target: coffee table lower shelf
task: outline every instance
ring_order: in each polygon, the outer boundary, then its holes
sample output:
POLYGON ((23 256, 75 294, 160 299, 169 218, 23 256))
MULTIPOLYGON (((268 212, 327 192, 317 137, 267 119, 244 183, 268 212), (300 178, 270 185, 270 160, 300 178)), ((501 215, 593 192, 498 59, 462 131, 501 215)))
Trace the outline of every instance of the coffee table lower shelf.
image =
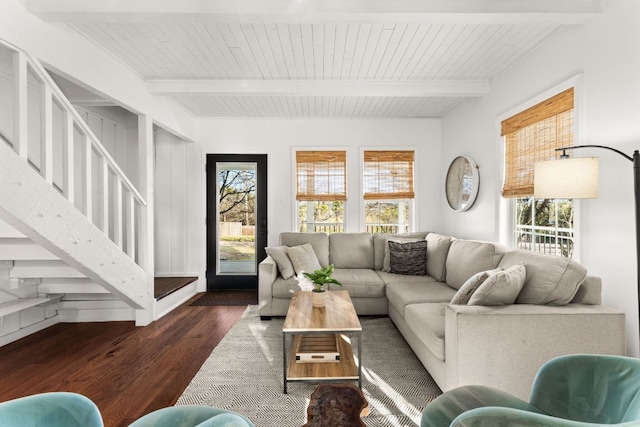
POLYGON ((324 362, 296 362, 296 356, 300 346, 302 335, 298 334, 293 336, 293 342, 290 354, 288 366, 284 380, 284 392, 287 393, 287 382, 302 381, 322 382, 331 381, 340 381, 357 380, 360 387, 361 385, 359 371, 359 367, 355 360, 351 343, 350 337, 344 334, 337 334, 338 351, 340 355, 340 361, 324 362))

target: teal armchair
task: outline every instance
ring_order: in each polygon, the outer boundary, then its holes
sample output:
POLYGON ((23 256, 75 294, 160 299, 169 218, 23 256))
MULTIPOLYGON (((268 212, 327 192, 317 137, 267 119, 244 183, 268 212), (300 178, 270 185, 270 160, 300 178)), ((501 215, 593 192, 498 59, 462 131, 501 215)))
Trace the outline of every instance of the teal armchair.
POLYGON ((534 381, 529 403, 495 388, 480 386, 464 386, 446 392, 427 405, 421 418, 421 427, 454 427, 551 426, 582 427, 604 425, 629 426, 640 426, 640 359, 620 356, 596 355, 566 355, 550 360, 540 368, 534 381))
POLYGON ((64 392, 53 392, 33 395, 0 403, 0 426, 41 427, 103 427, 103 422, 98 408, 91 400, 79 394, 64 392))

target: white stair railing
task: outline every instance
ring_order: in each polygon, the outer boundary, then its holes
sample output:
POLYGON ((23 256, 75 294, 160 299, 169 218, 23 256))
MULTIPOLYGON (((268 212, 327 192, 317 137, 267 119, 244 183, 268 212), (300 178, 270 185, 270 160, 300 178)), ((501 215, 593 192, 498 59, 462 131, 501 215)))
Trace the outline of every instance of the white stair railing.
POLYGON ((13 136, 9 138, 6 131, 0 133, 4 137, 21 159, 35 167, 46 181, 55 188, 121 249, 139 265, 144 256, 139 253, 144 247, 139 240, 140 233, 138 224, 147 203, 40 63, 18 48, 0 39, 0 49, 6 49, 12 54, 13 102, 13 136), (39 135, 34 144, 33 135, 29 135, 33 113, 30 108, 39 108, 39 135), (39 103, 34 106, 32 93, 34 84, 39 86, 39 103), (58 139, 54 139, 54 113, 59 128, 55 129, 58 139), (56 174, 62 177, 56 183, 56 174))

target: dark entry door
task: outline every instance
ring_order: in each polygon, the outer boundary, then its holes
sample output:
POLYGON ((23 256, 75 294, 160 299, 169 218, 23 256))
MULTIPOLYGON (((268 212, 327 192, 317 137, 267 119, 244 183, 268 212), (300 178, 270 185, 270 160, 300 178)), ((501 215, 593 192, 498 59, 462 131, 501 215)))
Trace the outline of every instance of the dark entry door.
POLYGON ((207 290, 257 290, 257 279, 258 265, 266 256, 265 249, 267 242, 267 154, 207 154, 207 290))

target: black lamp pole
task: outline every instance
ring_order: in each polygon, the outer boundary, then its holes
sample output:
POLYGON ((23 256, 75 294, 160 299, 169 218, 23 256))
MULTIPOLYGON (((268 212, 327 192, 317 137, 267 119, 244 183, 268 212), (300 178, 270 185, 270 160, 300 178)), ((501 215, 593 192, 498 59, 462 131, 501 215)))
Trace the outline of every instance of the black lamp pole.
POLYGON ((640 154, 638 150, 634 151, 633 156, 630 156, 616 149, 610 147, 598 145, 579 145, 560 148, 555 149, 563 152, 562 157, 566 157, 566 150, 581 148, 600 148, 609 150, 617 153, 633 163, 634 179, 634 192, 635 214, 636 253, 637 284, 638 296, 639 322, 640 322, 640 154))

